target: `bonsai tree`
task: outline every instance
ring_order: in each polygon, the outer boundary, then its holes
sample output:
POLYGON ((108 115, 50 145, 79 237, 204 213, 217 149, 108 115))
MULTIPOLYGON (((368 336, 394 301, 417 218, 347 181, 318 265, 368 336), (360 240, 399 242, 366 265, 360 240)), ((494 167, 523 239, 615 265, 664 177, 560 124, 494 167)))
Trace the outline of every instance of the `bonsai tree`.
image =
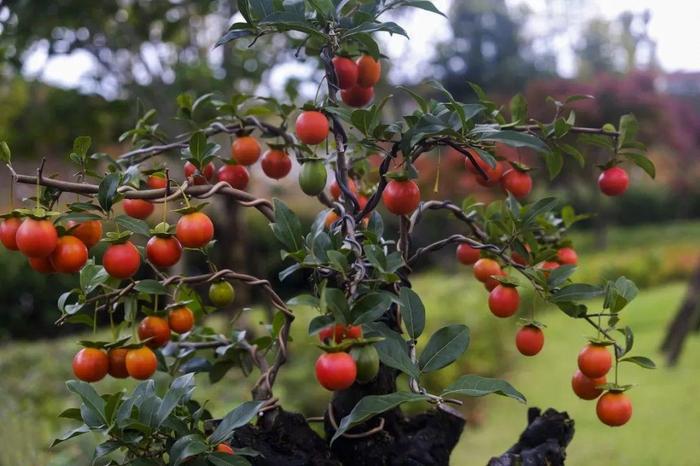
MULTIPOLYGON (((81 404, 60 414, 82 424, 54 443, 96 430, 105 436, 95 451, 94 463, 121 465, 311 465, 446 464, 465 424, 457 408, 462 397, 498 394, 523 403, 526 397, 506 381, 465 374, 435 393, 424 387, 425 375, 450 365, 467 350, 471 336, 467 327, 457 321, 424 335, 430 313, 411 286, 411 270, 423 257, 444 247, 456 248, 456 260, 473 268, 475 277, 484 284, 493 318, 515 318, 523 287, 594 332, 581 351, 571 387, 580 398, 597 400, 596 413, 604 425, 623 426, 633 410, 617 368, 625 362, 654 368, 649 358, 633 355, 633 330, 621 324, 620 313, 638 292, 625 277, 602 284, 575 283, 576 253, 566 233, 582 217, 553 197, 532 199, 529 166, 494 155, 496 144, 529 149, 540 154, 551 178, 560 174, 566 156, 584 166, 581 144, 593 144, 610 154, 598 181, 604 195, 619 195, 628 187, 626 168, 631 162, 654 176, 654 168, 636 137, 636 122, 630 115, 600 128, 579 127, 568 104, 587 95, 554 102, 554 114, 547 122, 530 119, 522 96, 513 97, 508 109, 498 107, 473 83, 478 103, 459 102, 435 81, 436 98, 426 98, 404 89, 416 101, 416 109, 396 121, 386 121, 382 109, 389 97, 374 97, 374 86, 381 78, 382 55, 374 33, 408 34, 396 23, 382 20, 384 13, 404 6, 440 13, 430 2, 408 0, 283 2, 245 0, 237 2, 245 22, 234 23, 217 45, 272 34, 287 34, 289 47, 318 59, 324 71, 317 98, 303 105, 241 94, 224 99, 211 94, 178 97, 179 115, 192 130, 174 137, 161 133, 154 111, 148 112, 121 138, 135 147, 117 158, 90 152, 91 138, 78 136, 67 159, 77 167, 75 181, 45 175, 43 162, 34 175, 16 173, 7 143, 0 146, 14 182, 37 185, 33 205, 4 214, 0 236, 6 248, 19 251, 39 273, 79 274, 79 287, 60 295, 58 324, 75 323, 93 327, 107 317, 113 334, 109 341, 82 341, 72 364, 76 379, 66 382, 81 404), (215 229, 202 200, 220 197, 258 211, 268 222, 288 266, 278 275, 281 280, 298 273, 307 278, 307 291, 285 302, 267 279, 229 268, 218 260, 215 229), (285 411, 274 393, 274 384, 288 357, 295 307, 302 305, 318 310, 307 331, 320 348, 314 371, 318 383, 330 391, 321 436, 303 415, 285 411), (503 194, 487 205, 474 199, 422 201, 414 163, 430 151, 447 146, 463 156, 465 167, 480 184, 503 194), (245 191, 249 177, 246 167, 260 162, 271 181, 289 176, 295 159, 299 165, 299 189, 318 200, 321 209, 309 230, 283 201, 257 198, 245 191), (234 300, 233 284, 260 289, 274 311, 263 338, 250 338, 238 317, 223 334, 207 327, 206 315, 234 300), (225 383, 225 373, 235 366, 251 376, 251 398, 218 420, 195 397, 194 373, 208 372, 211 383, 225 383), (415 244, 413 229, 429 215, 449 215, 463 230, 431 244, 415 244), (129 393, 99 394, 91 384, 107 376, 140 380, 129 393), (201 254, 209 270, 191 275, 178 266, 184 248, 201 254), (184 163, 184 178, 173 176, 164 156, 179 153, 184 163), (172 377, 166 392, 157 391, 151 377, 160 370, 172 377), (405 403, 422 403, 424 411, 408 418, 400 408, 405 403), (219 135, 233 135, 230 157, 214 140, 219 135), (163 220, 153 227, 145 222, 159 204, 163 220), (100 241, 109 243, 100 258, 89 252, 100 241), (603 308, 589 309, 588 300, 601 297, 603 308), (194 289, 209 284, 208 302, 194 289), (396 217, 396 229, 385 227, 385 218, 396 217), (328 171, 335 175, 328 191, 328 171), (125 214, 114 212, 119 203, 125 214)), ((509 451, 493 458, 492 464, 563 464, 566 447, 573 435, 573 421, 563 412, 531 408, 525 432, 509 451)), ((545 344, 545 331, 534 310, 524 318, 515 338, 519 352, 534 357, 545 344)))

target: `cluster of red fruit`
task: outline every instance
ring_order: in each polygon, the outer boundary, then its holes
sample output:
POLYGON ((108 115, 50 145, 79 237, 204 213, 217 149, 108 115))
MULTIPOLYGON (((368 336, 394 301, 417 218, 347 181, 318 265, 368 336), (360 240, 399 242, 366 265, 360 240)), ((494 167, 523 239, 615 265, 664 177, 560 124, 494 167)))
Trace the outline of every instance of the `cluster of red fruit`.
POLYGON ((600 387, 606 384, 606 376, 612 366, 612 357, 605 344, 591 343, 583 348, 578 356, 578 369, 573 376, 571 381, 572 389, 577 396, 585 400, 593 400, 597 398, 596 413, 601 422, 610 426, 620 426, 626 424, 632 416, 632 406, 631 402, 624 392, 619 390, 609 390, 603 394, 604 389, 600 387))
MULTIPOLYGON (((507 276, 501 266, 496 260, 486 257, 482 258, 480 250, 462 242, 456 249, 457 260, 464 265, 473 265, 474 277, 482 283, 489 292, 488 304, 491 311, 496 317, 505 318, 513 316, 519 308, 520 298, 516 287, 508 283, 499 281, 498 277, 507 276)), ((544 335, 540 327, 533 322, 522 327, 516 334, 516 346, 520 353, 526 356, 534 356, 540 352, 544 344, 544 335)), ((541 263, 539 267, 545 271, 553 269, 562 265, 575 265, 578 260, 577 254, 572 248, 564 247, 558 250, 556 258, 557 262, 549 261, 541 263)), ((524 265, 526 260, 516 253, 513 253, 513 261, 524 265)))
POLYGON ((507 169, 507 161, 496 160, 495 166, 491 167, 474 149, 467 150, 481 170, 479 170, 469 158, 465 158, 465 167, 475 176, 475 180, 481 185, 485 187, 493 187, 499 184, 516 198, 521 199, 527 196, 532 191, 532 179, 528 172, 527 168, 521 164, 517 164, 511 163, 512 168, 507 169))
POLYGON ((353 107, 363 107, 369 104, 372 100, 374 96, 374 86, 379 82, 381 75, 381 63, 368 55, 364 55, 354 61, 349 58, 341 56, 334 57, 332 61, 338 81, 337 83, 340 91, 342 101, 347 105, 353 107))
POLYGON ((337 345, 342 343, 346 340, 352 340, 359 343, 348 352, 340 349, 324 352, 317 360, 315 366, 315 372, 318 382, 325 388, 329 390, 343 390, 349 388, 354 382, 366 383, 375 378, 379 370, 379 357, 376 348, 371 344, 362 343, 362 330, 360 326, 337 324, 323 328, 319 333, 319 338, 324 345, 330 345, 327 349, 332 349, 333 344, 337 345))

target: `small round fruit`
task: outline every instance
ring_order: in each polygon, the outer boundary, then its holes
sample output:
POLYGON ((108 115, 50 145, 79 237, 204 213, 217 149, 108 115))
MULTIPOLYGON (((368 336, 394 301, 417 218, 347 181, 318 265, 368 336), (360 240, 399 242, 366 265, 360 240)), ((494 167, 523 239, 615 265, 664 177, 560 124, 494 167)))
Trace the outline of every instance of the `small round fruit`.
POLYGON ((182 253, 182 246, 176 237, 164 237, 152 236, 147 243, 146 250, 147 256, 150 262, 154 264, 155 266, 164 268, 174 266, 179 260, 182 253))
POLYGON ((609 391, 602 395, 599 399, 596 406, 596 413, 601 422, 612 427, 622 426, 628 422, 632 415, 632 404, 628 397, 622 392, 609 391))
MULTIPOLYGON (((500 284, 500 281, 495 278, 496 277, 490 276, 484 282, 484 286, 489 293, 491 291, 497 286, 500 284)), ((498 276, 506 276, 505 272, 501 270, 499 273, 493 275, 498 276)))
POLYGON ((345 90, 341 90, 341 99, 346 105, 357 108, 365 107, 371 102, 374 96, 374 87, 367 87, 356 86, 345 90))
POLYGON ((578 256, 574 249, 569 247, 560 248, 557 252, 557 262, 562 265, 576 265, 578 260, 578 256))
POLYGON ((28 258, 28 261, 32 269, 38 272, 46 274, 50 274, 56 272, 52 264, 51 265, 50 257, 44 257, 42 258, 28 258))
POLYGON ((348 58, 340 56, 335 56, 332 61, 338 81, 338 85, 339 89, 348 89, 356 85, 358 77, 358 68, 357 64, 348 58))
POLYGON ((214 237, 214 227, 210 218, 205 214, 201 212, 193 212, 182 216, 178 221, 176 225, 176 236, 182 246, 192 248, 201 248, 207 245, 214 237))
POLYGON ((402 181, 396 180, 390 180, 382 194, 383 203, 390 212, 396 215, 407 215, 413 212, 418 206, 420 202, 420 191, 417 184, 412 180, 406 180, 402 181))
POLYGON ((230 455, 234 455, 234 449, 229 445, 225 443, 222 443, 217 445, 216 450, 218 452, 230 455))
POLYGON ((571 385, 574 392, 579 398, 586 400, 592 400, 598 398, 604 391, 595 387, 603 385, 607 382, 605 375, 594 379, 588 377, 579 370, 577 370, 574 374, 571 380, 571 385))
POLYGON ((73 374, 79 379, 86 382, 95 382, 101 380, 108 373, 109 361, 107 354, 103 350, 95 348, 82 348, 74 357, 72 363, 73 374))
POLYGON ((77 224, 76 222, 70 221, 66 224, 70 230, 69 233, 83 242, 88 249, 92 247, 98 243, 102 237, 103 231, 102 223, 98 220, 91 220, 77 224))
POLYGON ((140 380, 144 380, 149 378, 156 372, 157 366, 157 359, 155 354, 149 347, 141 347, 141 348, 129 350, 126 356, 126 368, 129 375, 135 379, 140 380))
POLYGON ((167 320, 161 317, 155 316, 146 316, 140 323, 137 330, 138 335, 141 340, 145 340, 149 338, 151 339, 145 343, 149 348, 157 348, 166 345, 170 340, 171 330, 167 320))
POLYGON ((301 188, 304 193, 310 196, 317 196, 324 190, 327 180, 327 173, 326 168, 323 162, 319 160, 313 160, 303 163, 299 175, 299 183, 301 188))
POLYGON ((607 169, 602 172, 598 179, 598 184, 601 192, 609 196, 617 196, 622 194, 627 190, 629 183, 629 177, 626 171, 619 167, 615 166, 607 169))
POLYGON ((295 124, 296 135, 302 143, 312 145, 318 144, 324 141, 327 137, 329 133, 329 121, 323 113, 316 111, 303 111, 298 117, 295 124))
POLYGON ((163 189, 167 187, 167 182, 166 177, 162 174, 153 174, 149 175, 146 181, 147 186, 151 189, 163 189))
POLYGON ((491 312, 496 316, 502 318, 509 317, 516 313, 519 306, 519 294, 516 288, 500 284, 496 286, 489 294, 488 302, 491 312))
POLYGON ((550 261, 545 261, 540 264, 539 263, 539 268, 544 272, 545 276, 548 276, 550 271, 554 270, 560 267, 560 265, 558 262, 550 261))
POLYGON ((250 175, 247 169, 243 165, 231 164, 227 164, 218 169, 218 177, 219 181, 227 182, 229 184, 235 189, 241 190, 245 190, 249 182, 250 175))
POLYGON ((330 342, 331 336, 336 343, 342 342, 345 337, 346 330, 344 324, 333 324, 335 325, 330 325, 320 330, 319 334, 319 338, 322 342, 326 343, 330 342))
POLYGON ((468 244, 462 243, 457 246, 456 252, 456 256, 459 262, 465 265, 473 265, 479 260, 480 256, 480 250, 472 247, 468 244))
POLYGON ((106 250, 102 259, 102 264, 109 275, 115 278, 124 279, 132 277, 139 270, 141 263, 141 257, 139 251, 130 241, 122 243, 110 245, 106 250))
POLYGON ((58 241, 58 235, 53 223, 47 220, 37 220, 27 217, 17 229, 15 238, 18 249, 26 256, 32 258, 41 258, 48 257, 54 250, 58 241))
POLYGON ((109 373, 112 377, 117 378, 125 378, 129 376, 126 366, 126 357, 130 349, 124 348, 112 348, 107 352, 109 363, 109 373))
POLYGON ((16 239, 16 233, 18 229, 22 223, 21 219, 17 217, 10 217, 3 220, 0 224, 0 241, 7 249, 12 250, 18 250, 16 239))
POLYGON ((493 275, 501 275, 502 271, 501 266, 495 260, 488 258, 483 258, 476 261, 474 265, 473 271, 474 277, 478 280, 482 282, 486 282, 493 275))
POLYGON ((578 356, 578 366, 581 372, 588 377, 593 379, 604 376, 606 375, 612 366, 612 357, 606 346, 591 343, 585 346, 580 352, 578 356))
POLYGON ((185 163, 184 168, 185 177, 194 185, 203 185, 208 183, 212 179, 215 168, 214 164, 210 161, 200 172, 195 165, 188 161, 185 163))
POLYGON ((530 192, 532 188, 532 179, 528 173, 514 169, 510 169, 504 173, 501 179, 501 183, 504 189, 512 194, 516 198, 521 199, 527 196, 530 192))
POLYGON ((251 136, 243 136, 235 138, 231 148, 232 158, 241 165, 248 166, 254 164, 260 158, 261 150, 260 144, 257 139, 251 136))
POLYGON ((377 84, 381 77, 381 63, 368 55, 364 55, 357 59, 358 74, 357 81, 358 86, 365 87, 371 87, 377 84))
POLYGON ((285 151, 275 149, 271 149, 266 151, 261 160, 261 166, 264 173, 269 177, 273 179, 280 179, 285 177, 291 171, 292 165, 291 159, 285 151))
POLYGON ((226 307, 234 301, 235 297, 235 290, 229 281, 219 281, 211 284, 208 293, 209 299, 216 307, 221 308, 226 307))
MULTIPOLYGON (((339 185, 337 180, 333 180, 330 186, 329 190, 331 195, 333 199, 337 200, 341 197, 342 192, 339 185)), ((357 195, 358 191, 357 190, 357 185, 352 179, 348 178, 347 181, 347 187, 353 194, 357 195)))
POLYGON ((364 345, 366 346, 354 347, 350 353, 355 361, 357 369, 357 373, 356 380, 360 383, 365 383, 369 382, 375 378, 379 371, 380 363, 378 352, 374 345, 364 345))
POLYGON ((518 351, 525 356, 534 356, 540 352, 544 344, 544 335, 542 331, 539 327, 532 325, 526 325, 520 329, 516 334, 516 338, 515 340, 518 351))
POLYGON ((338 352, 334 353, 325 353, 320 356, 316 362, 315 367, 316 378, 323 387, 329 390, 342 390, 348 388, 355 382, 357 374, 357 367, 355 362, 351 355, 345 352, 338 352))
POLYGON ((169 311, 168 324, 171 330, 179 334, 183 334, 188 332, 194 327, 194 314, 188 307, 182 307, 169 311))
POLYGON ((362 335, 362 327, 358 325, 357 326, 351 325, 347 325, 345 328, 345 334, 344 338, 347 339, 359 339, 362 335))
POLYGON ((82 241, 75 237, 70 235, 59 237, 56 247, 49 257, 53 267, 57 272, 66 273, 74 273, 79 271, 85 264, 88 258, 88 250, 86 246, 82 241))
POLYGON ((334 223, 340 219, 340 216, 334 210, 330 210, 327 214, 324 221, 324 226, 326 229, 330 229, 334 223))
POLYGON ((122 202, 124 211, 128 216, 139 219, 145 219, 149 217, 153 212, 155 207, 152 203, 146 200, 140 199, 126 199, 122 202))
POLYGON ((472 149, 467 149, 476 163, 483 171, 486 174, 487 178, 478 170, 469 158, 465 158, 465 167, 476 176, 476 181, 481 185, 487 187, 495 186, 500 181, 504 171, 504 164, 500 161, 496 161, 495 167, 492 167, 485 161, 481 157, 477 152, 472 149))

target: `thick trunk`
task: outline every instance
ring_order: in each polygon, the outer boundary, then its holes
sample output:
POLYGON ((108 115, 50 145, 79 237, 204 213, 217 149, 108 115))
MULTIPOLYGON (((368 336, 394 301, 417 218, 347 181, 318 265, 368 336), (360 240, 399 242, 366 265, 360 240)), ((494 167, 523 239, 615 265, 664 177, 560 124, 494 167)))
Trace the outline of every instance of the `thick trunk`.
POLYGON ((696 330, 700 324, 700 262, 696 268, 690 280, 683 303, 668 327, 666 335, 661 346, 662 351, 666 353, 667 363, 672 366, 676 364, 681 353, 684 344, 687 337, 690 332, 696 330))

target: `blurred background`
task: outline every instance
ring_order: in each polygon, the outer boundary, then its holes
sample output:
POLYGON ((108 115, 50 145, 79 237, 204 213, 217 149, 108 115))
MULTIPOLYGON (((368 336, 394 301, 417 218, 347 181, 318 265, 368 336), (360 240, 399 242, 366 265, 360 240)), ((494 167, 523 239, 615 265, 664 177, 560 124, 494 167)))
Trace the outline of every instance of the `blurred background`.
MULTIPOLYGON (((582 212, 597 211, 601 214, 579 224, 573 238, 581 262, 575 278, 597 282, 620 275, 632 278, 643 291, 623 318, 636 329, 637 352, 653 356, 661 366, 656 372, 624 367, 624 381, 641 385, 630 393, 636 409, 630 424, 614 431, 598 423, 593 404, 576 399, 568 383, 588 328, 556 311, 544 310, 539 319, 548 324, 546 347, 536 359, 522 358, 514 349, 515 322, 496 322, 488 312, 484 289, 453 258, 454 250, 445 250, 422 264, 414 285, 423 297, 435 328, 447 322, 468 323, 472 334, 472 347, 459 365, 436 373, 429 382, 440 387, 459 374, 471 372, 505 378, 526 395, 530 405, 567 410, 577 422, 567 465, 695 465, 700 449, 691 426, 700 421, 700 408, 695 401, 700 365, 700 339, 691 335, 698 325, 700 200, 700 57, 691 39, 700 17, 700 6, 688 1, 520 0, 440 0, 434 2, 450 19, 420 11, 402 12, 395 18, 412 38, 381 37, 385 74, 377 95, 395 94, 387 108, 388 118, 412 111, 412 101, 395 86, 405 84, 426 95, 434 91, 423 80, 438 79, 461 101, 475 100, 467 81, 479 83, 494 100, 505 103, 518 91, 526 97, 533 117, 550 119, 554 108, 545 98, 588 93, 597 98, 573 105, 580 124, 599 126, 632 111, 637 116, 642 136, 658 169, 656 182, 631 166, 631 188, 622 198, 604 199, 597 189, 598 164, 607 156, 588 147, 584 155, 591 161, 583 172, 568 158, 561 176, 551 185, 543 162, 527 153, 500 148, 503 156, 522 159, 536 167, 534 199, 553 189, 582 212), (670 368, 660 348, 665 338, 667 353, 678 362, 670 368)), ((157 109, 162 130, 174 135, 185 128, 175 119, 177 95, 186 92, 196 96, 212 91, 224 97, 241 92, 291 99, 298 104, 314 98, 321 72, 315 57, 295 57, 283 37, 262 38, 254 48, 243 41, 219 49, 212 45, 238 15, 232 1, 204 0, 37 1, 0 3, 0 139, 9 142, 18 173, 31 173, 45 156, 48 170, 65 178, 72 176, 65 160, 77 135, 92 135, 95 149, 115 156, 129 149, 116 141, 138 118, 137 107, 157 109)), ((74 285, 74 277, 38 275, 16 253, 0 250, 0 391, 0 465, 86 465, 97 439, 86 436, 49 450, 50 441, 72 425, 56 415, 74 402, 62 382, 71 377, 70 362, 83 328, 55 327, 57 295, 74 285)), ((217 249, 222 262, 273 280, 283 296, 291 296, 305 285, 301 278, 278 283, 276 277, 281 267, 277 246, 261 216, 220 202, 211 206, 219 230, 236 232, 217 249)), ((525 424, 526 408, 508 399, 470 400, 464 410, 469 422, 453 458, 453 464, 485 464, 489 457, 510 447, 525 424)), ((327 392, 299 400, 294 393, 310 393, 311 363, 317 351, 304 331, 312 313, 300 308, 291 363, 281 373, 278 390, 284 404, 312 416, 323 412, 327 392)), ((473 194, 484 200, 503 195, 482 190, 463 168, 460 157, 446 152, 421 159, 420 172, 424 197, 461 199, 473 194)), ((255 168, 249 190, 264 197, 282 196, 309 224, 320 207, 299 192, 295 174, 273 185, 255 168)), ((232 370, 220 384, 210 385, 204 375, 196 393, 218 413, 247 396, 251 382, 232 370)), ((256 295, 241 287, 233 312, 244 307, 253 332, 267 311, 256 295)), ((5 212, 31 194, 32 187, 19 186, 11 197, 9 172, 0 169, 0 211, 5 212)), ((424 244, 457 227, 435 214, 419 230, 415 244, 424 244)), ((133 385, 106 379, 96 387, 104 393, 133 385)), ((225 311, 210 322, 225 329, 225 311)))

